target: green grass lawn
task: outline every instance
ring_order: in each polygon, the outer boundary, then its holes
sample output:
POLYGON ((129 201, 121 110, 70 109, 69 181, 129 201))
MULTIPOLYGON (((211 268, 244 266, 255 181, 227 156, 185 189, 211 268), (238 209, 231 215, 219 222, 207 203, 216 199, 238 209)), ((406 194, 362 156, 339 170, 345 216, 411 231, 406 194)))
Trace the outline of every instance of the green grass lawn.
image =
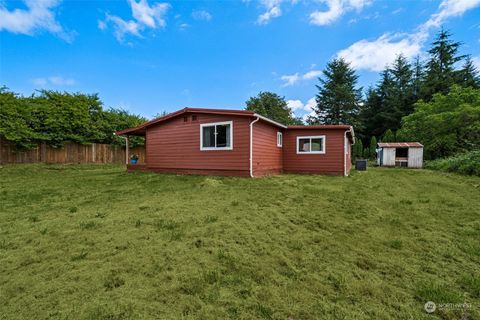
POLYGON ((0 173, 0 319, 146 319, 428 319, 480 319, 480 179, 424 170, 370 169, 366 172, 354 172, 351 178, 287 175, 256 179, 164 175, 145 173, 127 173, 120 166, 60 166, 26 165, 2 167, 0 173), (437 302, 437 310, 430 316, 422 309, 427 300, 437 302), (465 307, 440 304, 466 302, 465 307))

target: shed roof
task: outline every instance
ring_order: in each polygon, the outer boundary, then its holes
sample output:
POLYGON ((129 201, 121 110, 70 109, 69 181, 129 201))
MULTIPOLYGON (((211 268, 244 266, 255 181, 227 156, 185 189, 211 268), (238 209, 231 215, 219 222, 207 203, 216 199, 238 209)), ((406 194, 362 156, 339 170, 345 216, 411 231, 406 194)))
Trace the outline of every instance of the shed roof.
POLYGON ((418 142, 389 142, 381 143, 381 142, 377 145, 381 148, 423 148, 423 145, 418 142))

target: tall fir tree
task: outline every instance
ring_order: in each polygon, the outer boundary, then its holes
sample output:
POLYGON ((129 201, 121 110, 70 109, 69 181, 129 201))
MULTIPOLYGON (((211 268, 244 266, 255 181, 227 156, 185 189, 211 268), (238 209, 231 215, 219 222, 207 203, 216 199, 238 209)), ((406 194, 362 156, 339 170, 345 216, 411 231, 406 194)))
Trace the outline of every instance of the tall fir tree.
POLYGON ((381 116, 382 108, 382 99, 378 89, 370 87, 366 93, 366 98, 364 103, 360 109, 359 120, 361 125, 356 129, 357 133, 360 138, 368 138, 369 136, 382 134, 385 130, 383 128, 383 121, 381 116))
POLYGON ((369 150, 369 155, 371 159, 374 159, 376 157, 377 141, 376 137, 374 136, 373 135, 370 141, 369 150))
POLYGON ((457 76, 457 83, 462 86, 465 87, 480 88, 480 78, 479 73, 474 64, 473 61, 470 56, 467 56, 466 60, 462 67, 458 72, 457 76))
POLYGON ((429 51, 428 52, 430 57, 426 65, 426 74, 421 97, 423 99, 429 101, 435 93, 441 93, 446 94, 452 85, 456 83, 457 77, 457 73, 454 68, 455 64, 466 57, 458 54, 460 43, 452 40, 451 33, 443 29, 438 34, 429 51))
POLYGON ((389 100, 390 105, 388 109, 395 114, 394 122, 390 128, 397 130, 400 126, 400 122, 402 117, 409 114, 413 111, 414 98, 413 93, 413 72, 411 66, 403 55, 398 55, 390 69, 393 79, 393 84, 391 88, 391 96, 389 100))
POLYGON ((412 68, 413 73, 412 78, 412 91, 413 99, 416 103, 420 98, 425 75, 424 66, 419 56, 416 56, 413 63, 412 68))
POLYGON ((311 117, 307 120, 309 124, 346 124, 357 125, 359 107, 361 100, 361 89, 357 88, 357 83, 358 77, 354 69, 343 58, 337 58, 328 63, 323 73, 324 78, 319 78, 320 84, 316 86, 318 91, 316 98, 315 116, 311 117))

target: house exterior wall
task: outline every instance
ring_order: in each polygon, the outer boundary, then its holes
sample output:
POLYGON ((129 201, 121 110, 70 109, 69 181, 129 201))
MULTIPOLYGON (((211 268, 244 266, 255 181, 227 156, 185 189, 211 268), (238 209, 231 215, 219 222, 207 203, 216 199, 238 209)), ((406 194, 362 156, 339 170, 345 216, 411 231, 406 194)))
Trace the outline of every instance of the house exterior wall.
POLYGON ((283 171, 289 173, 309 173, 316 174, 339 175, 344 175, 344 134, 345 130, 341 129, 336 130, 308 129, 310 130, 294 129, 285 130, 284 136, 283 149, 283 171), (323 134, 326 138, 325 145, 325 154, 297 154, 297 137, 304 136, 319 136, 323 134))
POLYGON ((422 168, 423 164, 423 148, 409 148, 408 153, 408 167, 413 168, 422 168))
POLYGON ((243 116, 221 115, 215 115, 198 113, 181 115, 169 120, 147 128, 146 133, 146 161, 148 170, 158 172, 170 172, 190 174, 249 176, 250 123, 252 118, 243 116), (224 122, 233 120, 233 150, 200 150, 200 124, 224 122), (196 116, 198 120, 192 121, 192 115, 196 116), (187 122, 183 121, 186 116, 187 122))
POLYGON ((253 124, 253 150, 252 167, 254 176, 261 176, 281 173, 283 168, 283 147, 277 147, 277 132, 282 132, 282 129, 271 125, 263 121, 259 121, 253 124))

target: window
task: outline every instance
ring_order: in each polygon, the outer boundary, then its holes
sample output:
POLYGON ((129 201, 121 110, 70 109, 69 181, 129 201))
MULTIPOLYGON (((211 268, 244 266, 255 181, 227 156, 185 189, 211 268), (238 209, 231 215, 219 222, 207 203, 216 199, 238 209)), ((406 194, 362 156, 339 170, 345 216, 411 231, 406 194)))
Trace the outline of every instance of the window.
POLYGON ((205 124, 201 124, 200 129, 200 150, 233 150, 233 121, 228 122, 214 123, 205 124))
POLYGON ((197 115, 192 115, 192 121, 197 121, 197 115))
POLYGON ((277 132, 277 147, 282 147, 283 145, 283 139, 282 132, 277 132))
POLYGON ((188 116, 184 116, 183 119, 184 122, 188 122, 188 116))
POLYGON ((297 154, 325 154, 325 136, 306 136, 304 137, 297 137, 297 154))

